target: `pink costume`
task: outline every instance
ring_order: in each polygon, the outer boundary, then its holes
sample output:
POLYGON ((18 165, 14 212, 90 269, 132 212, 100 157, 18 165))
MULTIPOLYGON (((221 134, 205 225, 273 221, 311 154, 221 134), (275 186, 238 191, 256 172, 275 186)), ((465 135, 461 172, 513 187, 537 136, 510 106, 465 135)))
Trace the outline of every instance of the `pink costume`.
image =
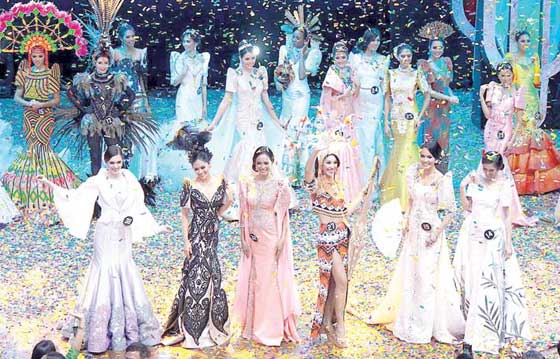
POLYGON ((360 154, 357 143, 355 130, 352 121, 356 118, 353 114, 353 99, 352 95, 341 98, 335 97, 344 93, 352 86, 351 77, 351 68, 347 66, 341 69, 333 64, 328 71, 322 86, 323 90, 321 95, 320 104, 320 113, 322 116, 325 130, 340 136, 334 136, 335 140, 329 147, 329 151, 337 154, 341 163, 340 172, 341 180, 344 190, 344 197, 347 202, 351 202, 362 189, 363 184, 362 171, 360 160, 360 154))
POLYGON ((241 321, 243 337, 266 345, 279 346, 283 340, 296 342, 300 341, 297 331, 296 320, 301 311, 301 307, 294 278, 292 249, 288 210, 290 202, 290 191, 287 180, 273 178, 260 183, 251 177, 241 181, 239 190, 240 198, 240 220, 244 238, 251 250, 250 257, 241 255, 234 311, 241 321), (281 256, 276 261, 276 246, 279 241, 283 243, 281 256))
MULTIPOLYGON (((516 110, 524 110, 526 106, 524 91, 524 87, 508 92, 499 84, 493 81, 488 84, 488 88, 486 92, 486 102, 491 112, 490 117, 485 125, 484 136, 485 149, 488 151, 496 151, 503 155, 507 144, 511 141, 513 133, 513 115, 516 110)), ((513 196, 511 209, 512 211, 512 223, 522 226, 533 226, 538 222, 536 218, 524 216, 517 191, 514 186, 512 193, 513 196)), ((507 171, 511 173, 508 164, 505 163, 507 171)))

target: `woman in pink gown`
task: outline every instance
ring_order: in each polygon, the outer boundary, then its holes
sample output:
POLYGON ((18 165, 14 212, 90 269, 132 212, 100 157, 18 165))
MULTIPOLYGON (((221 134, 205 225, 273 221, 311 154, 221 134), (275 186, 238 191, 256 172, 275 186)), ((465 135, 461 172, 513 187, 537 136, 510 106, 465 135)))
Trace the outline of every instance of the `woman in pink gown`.
MULTIPOLYGON (((526 106, 526 103, 524 95, 525 87, 515 87, 513 84, 513 69, 511 64, 507 63, 502 63, 497 67, 499 83, 494 82, 481 86, 480 93, 480 99, 482 111, 488 120, 485 126, 484 137, 485 149, 488 151, 494 151, 503 155, 512 144, 514 122, 514 114, 517 121, 521 121, 521 116, 526 106)), ((522 226, 533 226, 538 222, 536 218, 524 216, 516 188, 514 187, 512 193, 513 196, 511 209, 512 213, 512 223, 522 226)), ((511 172, 506 162, 505 171, 511 172)))
POLYGON ((277 346, 281 344, 282 340, 296 342, 300 341, 296 326, 297 317, 302 312, 294 279, 293 260, 288 210, 290 202, 290 189, 287 179, 281 177, 273 172, 274 158, 273 152, 266 146, 261 146, 254 152, 252 169, 257 174, 241 180, 239 191, 240 200, 241 242, 243 253, 240 260, 236 299, 234 305, 234 311, 242 323, 242 334, 244 338, 256 341, 264 345, 277 346))
POLYGON ((329 152, 337 154, 341 162, 346 165, 340 169, 340 177, 344 190, 345 201, 351 201, 363 187, 362 169, 360 162, 360 154, 353 121, 357 118, 353 114, 353 106, 354 82, 351 68, 348 62, 348 48, 344 42, 340 41, 333 46, 332 55, 334 62, 329 68, 322 86, 323 90, 321 95, 319 115, 323 117, 323 125, 330 137, 329 152))

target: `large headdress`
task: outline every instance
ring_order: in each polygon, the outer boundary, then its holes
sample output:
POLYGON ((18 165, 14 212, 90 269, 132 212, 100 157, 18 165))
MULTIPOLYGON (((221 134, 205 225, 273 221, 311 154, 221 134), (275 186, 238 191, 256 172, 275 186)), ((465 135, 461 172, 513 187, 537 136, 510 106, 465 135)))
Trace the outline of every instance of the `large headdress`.
POLYGON ((418 34, 421 38, 429 39, 430 41, 435 40, 443 40, 448 37, 455 32, 452 26, 448 24, 441 21, 434 21, 421 27, 418 34))
POLYGON ((124 2, 124 0, 88 0, 88 1, 93 10, 87 16, 90 20, 88 23, 82 22, 90 39, 91 49, 94 54, 104 53, 109 51, 110 45, 110 31, 117 14, 124 2))
MULTIPOLYGON (((49 2, 45 3, 32 1, 26 4, 16 3, 11 9, 0 14, 0 38, 2 46, 1 52, 31 54, 31 50, 35 48, 41 48, 45 53, 66 50, 74 50, 79 57, 87 55, 87 40, 82 36, 83 32, 80 23, 72 19, 72 15, 67 12, 59 10, 55 5, 49 2)), ((48 67, 48 57, 44 58, 48 67)))
POLYGON ((211 133, 207 131, 200 131, 193 126, 187 124, 178 130, 173 140, 166 145, 177 150, 182 150, 187 152, 191 164, 196 160, 198 153, 204 153, 210 161, 212 154, 205 145, 211 140, 211 133))
POLYGON ((304 10, 304 5, 298 5, 298 12, 294 11, 293 14, 288 10, 285 11, 285 16, 287 21, 285 25, 281 29, 290 33, 297 30, 301 30, 309 36, 314 40, 319 41, 323 39, 322 36, 317 33, 320 29, 320 23, 319 19, 318 14, 308 16, 306 20, 304 10))

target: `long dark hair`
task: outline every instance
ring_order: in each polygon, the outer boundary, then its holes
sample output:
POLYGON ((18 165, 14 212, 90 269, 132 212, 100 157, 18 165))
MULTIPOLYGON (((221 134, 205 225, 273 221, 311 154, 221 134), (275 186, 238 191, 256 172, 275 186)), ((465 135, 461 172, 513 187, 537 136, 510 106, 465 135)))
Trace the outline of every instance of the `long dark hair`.
POLYGON ((337 154, 333 153, 327 153, 322 159, 321 164, 319 164, 319 160, 318 156, 315 160, 314 169, 314 174, 316 178, 317 176, 318 178, 320 165, 322 166, 326 159, 331 156, 334 157, 337 163, 337 168, 339 168, 341 163, 339 158, 337 154))
POLYGON ((440 161, 442 158, 443 152, 441 147, 437 141, 427 141, 429 142, 424 142, 421 148, 423 148, 427 149, 434 158, 436 161, 440 161))
POLYGON ((33 349, 31 357, 31 359, 40 359, 45 355, 52 352, 56 352, 56 348, 54 344, 51 340, 42 340, 37 343, 33 349))

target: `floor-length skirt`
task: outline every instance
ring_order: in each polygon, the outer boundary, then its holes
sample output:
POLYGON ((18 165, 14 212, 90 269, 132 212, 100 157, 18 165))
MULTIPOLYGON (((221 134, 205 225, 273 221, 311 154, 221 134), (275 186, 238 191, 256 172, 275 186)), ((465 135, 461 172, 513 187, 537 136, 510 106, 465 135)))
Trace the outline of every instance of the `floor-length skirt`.
POLYGON ((317 249, 319 264, 319 289, 315 312, 312 322, 311 334, 311 338, 315 339, 320 335, 323 324, 323 319, 325 315, 325 306, 329 297, 334 295, 331 285, 334 280, 332 277, 333 257, 335 250, 341 258, 346 273, 348 269, 348 252, 350 237, 350 230, 343 221, 337 224, 331 222, 329 223, 320 225, 318 242, 317 243, 317 249))
POLYGON ((417 136, 414 121, 402 119, 403 120, 393 120, 391 123, 393 136, 394 140, 386 169, 382 177, 380 185, 381 191, 381 203, 384 204, 395 198, 399 198, 401 203, 401 208, 406 209, 408 205, 408 197, 406 181, 407 171, 412 164, 418 162, 419 158, 419 150, 416 142, 417 136))
POLYGON ((2 183, 16 206, 29 211, 41 211, 48 210, 53 207, 53 196, 52 191, 41 184, 37 181, 37 175, 43 175, 47 179, 59 186, 69 189, 77 187, 79 180, 76 176, 51 148, 49 143, 54 127, 54 118, 52 114, 52 109, 43 109, 35 110, 26 108, 24 112, 24 124, 23 129, 28 145, 27 150, 19 154, 9 167, 2 178, 2 183))
MULTIPOLYGON (((131 242, 129 238, 122 239, 121 222, 105 224, 97 223, 95 233, 93 258, 88 270, 84 286, 74 312, 83 314, 85 319, 85 339, 88 352, 99 353, 111 349, 115 351, 124 351, 128 345, 134 342, 141 342, 149 346, 153 346, 160 342, 161 334, 161 328, 158 321, 153 313, 151 304, 146 294, 141 276, 133 260, 131 242)), ((69 339, 73 334, 73 329, 77 324, 77 319, 72 317, 62 326, 62 334, 69 339)))
POLYGON ((530 339, 529 323, 525 297, 519 265, 514 252, 509 260, 504 260, 504 231, 503 224, 495 223, 484 224, 475 222, 467 215, 459 233, 456 252, 454 260, 455 281, 461 295, 463 313, 466 320, 466 324, 464 341, 472 346, 473 350, 493 353, 497 353, 505 344, 509 340, 516 338, 530 339))

